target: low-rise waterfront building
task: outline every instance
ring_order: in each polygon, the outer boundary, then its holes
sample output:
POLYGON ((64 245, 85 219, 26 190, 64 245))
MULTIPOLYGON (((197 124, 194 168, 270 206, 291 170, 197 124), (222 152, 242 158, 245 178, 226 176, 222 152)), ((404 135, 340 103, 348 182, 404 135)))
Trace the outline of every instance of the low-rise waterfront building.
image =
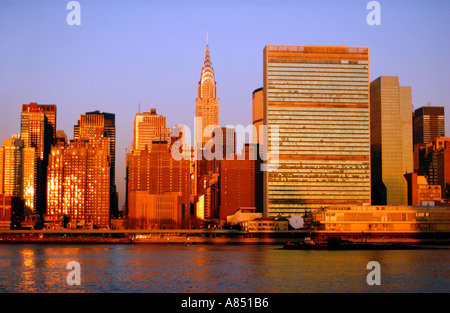
POLYGON ((24 201, 18 197, 5 195, 6 194, 0 194, 0 230, 6 230, 13 229, 19 227, 20 223, 20 218, 23 213, 24 205, 24 201))
POLYGON ((441 201, 441 185, 431 185, 427 183, 426 177, 421 175, 417 175, 417 173, 409 173, 404 175, 407 181, 408 185, 408 205, 419 206, 434 206, 436 201, 441 201))
POLYGON ((254 220, 260 218, 262 218, 262 212, 256 212, 257 208, 255 207, 242 207, 237 210, 236 210, 235 214, 227 216, 227 225, 229 226, 233 226, 238 225, 241 223, 254 220))
POLYGON ((288 231, 288 224, 289 224, 288 220, 283 218, 281 219, 267 217, 265 218, 257 218, 257 219, 240 222, 239 225, 242 231, 253 232, 261 232, 268 231, 272 232, 277 231, 288 231))
POLYGON ((321 213, 316 214, 316 219, 319 223, 318 230, 349 232, 420 232, 426 231, 439 232, 450 232, 450 207, 446 206, 435 206, 431 207, 419 206, 349 206, 331 206, 323 209, 321 213))

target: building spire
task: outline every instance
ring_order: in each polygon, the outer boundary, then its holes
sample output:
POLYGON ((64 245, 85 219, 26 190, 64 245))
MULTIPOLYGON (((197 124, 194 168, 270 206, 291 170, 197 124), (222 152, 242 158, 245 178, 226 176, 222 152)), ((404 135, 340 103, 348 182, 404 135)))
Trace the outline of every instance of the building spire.
POLYGON ((205 59, 205 63, 208 62, 210 62, 209 49, 208 37, 208 33, 207 31, 206 42, 207 40, 206 45, 206 52, 205 59))

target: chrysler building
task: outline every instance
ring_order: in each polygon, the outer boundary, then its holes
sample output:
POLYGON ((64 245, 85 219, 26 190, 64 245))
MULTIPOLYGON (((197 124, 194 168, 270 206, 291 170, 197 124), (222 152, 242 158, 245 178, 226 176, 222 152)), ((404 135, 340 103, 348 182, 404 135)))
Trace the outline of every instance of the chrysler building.
POLYGON ((212 129, 205 134, 204 131, 207 126, 213 125, 218 126, 219 124, 219 108, 218 104, 219 100, 216 94, 216 83, 214 77, 214 73, 211 62, 209 53, 208 38, 207 38, 206 52, 201 74, 200 80, 198 84, 198 97, 196 101, 196 115, 197 119, 196 128, 196 142, 202 142, 202 146, 212 138, 212 129))

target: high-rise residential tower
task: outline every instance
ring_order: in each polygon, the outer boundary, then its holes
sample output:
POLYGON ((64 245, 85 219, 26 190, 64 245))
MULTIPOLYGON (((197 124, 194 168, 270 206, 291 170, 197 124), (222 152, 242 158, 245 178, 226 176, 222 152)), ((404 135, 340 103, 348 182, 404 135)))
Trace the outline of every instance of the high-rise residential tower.
POLYGON ((69 143, 66 147, 63 143, 52 147, 49 159, 47 186, 48 190, 48 203, 47 213, 55 216, 60 216, 64 215, 70 218, 70 222, 74 228, 79 222, 85 226, 90 225, 97 228, 108 228, 110 217, 110 171, 109 138, 101 135, 95 135, 88 141, 77 140, 69 143))
POLYGON ((268 128, 268 137, 265 146, 266 150, 274 155, 267 163, 269 171, 264 171, 264 216, 289 216, 337 204, 370 204, 370 150, 369 127, 369 49, 364 47, 328 46, 301 46, 269 45, 264 48, 264 79, 263 83, 264 123, 268 128), (273 135, 278 131, 278 136, 273 135))
POLYGON ((408 205, 408 200, 407 181, 403 175, 413 172, 413 159, 412 128, 411 113, 412 115, 412 94, 411 87, 407 87, 399 86, 399 82, 398 77, 390 76, 382 76, 371 82, 370 87, 370 108, 371 150, 371 174, 372 204, 379 205, 408 205))
POLYGON ((109 176, 110 178, 110 206, 111 204, 110 212, 112 216, 117 216, 118 212, 118 201, 116 192, 115 173, 115 149, 116 137, 115 118, 115 114, 97 111, 87 112, 83 115, 81 115, 77 125, 74 126, 74 140, 90 140, 97 136, 101 136, 109 138, 110 172, 109 176))
POLYGON ((195 143, 201 143, 202 146, 212 138, 212 132, 207 133, 205 137, 205 128, 212 125, 217 127, 219 124, 219 100, 217 97, 217 87, 214 76, 214 73, 210 58, 208 40, 207 41, 205 59, 202 67, 200 80, 198 84, 198 97, 196 101, 196 118, 200 118, 201 118, 201 122, 197 119, 196 128, 195 143))

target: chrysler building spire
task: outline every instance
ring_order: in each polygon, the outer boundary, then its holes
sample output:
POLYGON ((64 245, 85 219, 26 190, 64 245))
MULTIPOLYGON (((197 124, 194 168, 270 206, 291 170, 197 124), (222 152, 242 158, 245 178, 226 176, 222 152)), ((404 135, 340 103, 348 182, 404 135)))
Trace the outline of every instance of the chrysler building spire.
POLYGON ((216 94, 216 84, 212 65, 209 52, 208 32, 207 34, 205 58, 203 64, 201 72, 200 80, 198 84, 198 97, 196 101, 196 117, 201 118, 201 125, 197 125, 196 134, 197 141, 201 138, 203 143, 207 142, 211 138, 211 134, 204 134, 205 128, 210 125, 219 125, 218 104, 218 100, 216 94))

